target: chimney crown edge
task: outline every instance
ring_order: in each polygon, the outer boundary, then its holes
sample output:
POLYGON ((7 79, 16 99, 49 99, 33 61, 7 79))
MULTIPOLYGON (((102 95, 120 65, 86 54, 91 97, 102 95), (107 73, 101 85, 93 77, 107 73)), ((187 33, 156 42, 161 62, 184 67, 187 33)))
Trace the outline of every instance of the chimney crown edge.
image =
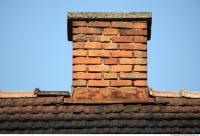
POLYGON ((91 21, 147 21, 148 36, 148 40, 150 40, 151 34, 151 29, 152 17, 152 13, 150 12, 69 12, 67 16, 68 38, 69 41, 72 41, 72 21, 90 20, 91 21))

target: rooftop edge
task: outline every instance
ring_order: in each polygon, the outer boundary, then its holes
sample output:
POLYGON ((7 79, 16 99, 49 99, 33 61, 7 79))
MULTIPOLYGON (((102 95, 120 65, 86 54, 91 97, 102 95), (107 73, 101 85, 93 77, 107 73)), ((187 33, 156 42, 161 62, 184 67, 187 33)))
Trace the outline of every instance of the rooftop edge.
MULTIPOLYGON (((67 91, 42 91, 38 88, 37 87, 34 91, 30 92, 8 92, 0 90, 0 99, 3 98, 13 98, 30 97, 39 97, 58 96, 62 96, 70 98, 74 96, 67 91)), ((148 93, 150 97, 160 97, 177 98, 200 98, 200 92, 192 92, 188 90, 182 89, 179 91, 174 92, 168 91, 170 92, 162 91, 158 91, 151 88, 148 88, 148 93)))

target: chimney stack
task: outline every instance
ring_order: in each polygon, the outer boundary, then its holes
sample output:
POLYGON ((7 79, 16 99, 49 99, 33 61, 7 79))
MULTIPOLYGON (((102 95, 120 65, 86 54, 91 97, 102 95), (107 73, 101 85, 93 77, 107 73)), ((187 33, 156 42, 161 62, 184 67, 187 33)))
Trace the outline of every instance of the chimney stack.
POLYGON ((72 12, 68 14, 68 40, 73 42, 73 78, 72 87, 75 88, 143 88, 147 88, 147 41, 150 40, 151 32, 151 13, 147 12, 135 12, 123 13, 101 12, 72 12))

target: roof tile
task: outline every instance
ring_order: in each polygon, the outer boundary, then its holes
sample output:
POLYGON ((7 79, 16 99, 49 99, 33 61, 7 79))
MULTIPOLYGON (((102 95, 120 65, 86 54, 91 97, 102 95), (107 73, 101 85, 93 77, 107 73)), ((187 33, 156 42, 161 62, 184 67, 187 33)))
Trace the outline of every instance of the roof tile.
POLYGON ((124 112, 139 112, 137 111, 141 110, 142 106, 141 108, 141 105, 126 105, 128 106, 124 106, 124 112))
POLYGON ((13 99, 11 98, 7 99, 0 99, 0 107, 11 106, 12 104, 13 99))
POLYGON ((25 106, 21 107, 21 111, 19 112, 24 113, 31 113, 32 111, 33 106, 29 105, 31 106, 25 106))

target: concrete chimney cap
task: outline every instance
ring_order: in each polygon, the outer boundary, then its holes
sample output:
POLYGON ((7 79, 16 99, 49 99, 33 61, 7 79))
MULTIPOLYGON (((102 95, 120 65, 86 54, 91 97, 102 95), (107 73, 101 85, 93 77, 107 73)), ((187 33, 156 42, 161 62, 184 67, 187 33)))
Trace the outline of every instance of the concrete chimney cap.
POLYGON ((87 18, 92 19, 133 19, 146 18, 150 18, 152 17, 152 13, 150 12, 69 12, 68 15, 68 19, 89 19, 87 18))

